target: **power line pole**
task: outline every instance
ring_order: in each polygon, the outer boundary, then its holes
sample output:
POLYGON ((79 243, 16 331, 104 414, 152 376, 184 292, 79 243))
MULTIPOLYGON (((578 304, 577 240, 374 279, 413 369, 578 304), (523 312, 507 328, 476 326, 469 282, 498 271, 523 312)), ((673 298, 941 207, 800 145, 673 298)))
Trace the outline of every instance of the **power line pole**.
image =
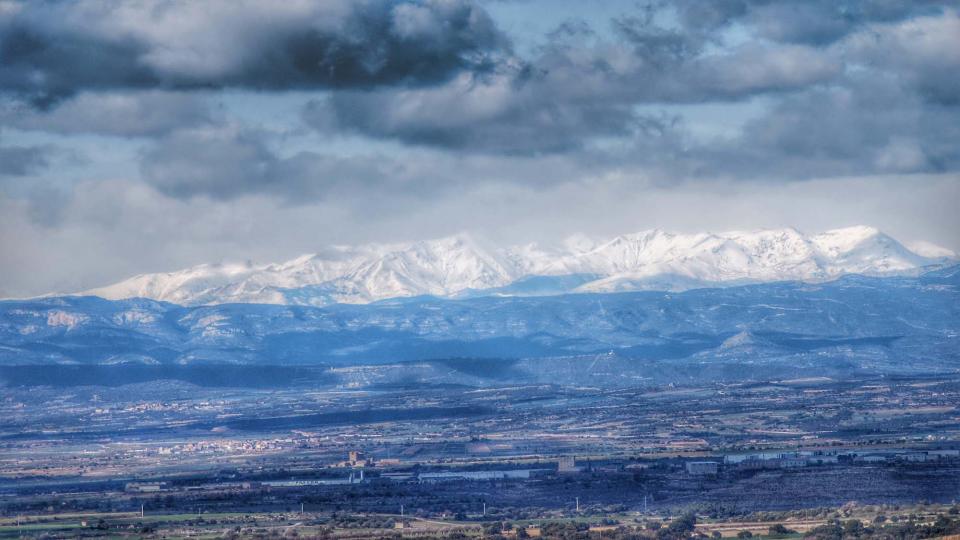
POLYGON ((579 512, 580 510, 579 501, 579 497, 577 497, 575 498, 576 502, 576 512, 579 512))

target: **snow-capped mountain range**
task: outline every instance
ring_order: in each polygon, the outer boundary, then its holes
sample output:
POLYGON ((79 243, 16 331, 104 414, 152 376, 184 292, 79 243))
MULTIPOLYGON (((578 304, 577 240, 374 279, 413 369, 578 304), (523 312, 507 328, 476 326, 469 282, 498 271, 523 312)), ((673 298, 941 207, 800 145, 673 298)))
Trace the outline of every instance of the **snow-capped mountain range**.
POLYGON ((597 241, 580 235, 567 240, 561 247, 545 248, 532 244, 499 248, 465 235, 404 244, 374 244, 354 247, 338 246, 278 264, 205 264, 175 272, 140 275, 115 284, 81 293, 111 299, 142 297, 185 305, 252 303, 305 305, 353 304, 426 295, 452 297, 491 295, 539 295, 585 292, 614 292, 636 290, 683 290, 692 288, 787 280, 824 281, 846 274, 887 275, 909 274, 956 259, 952 252, 925 243, 920 255, 875 228, 859 226, 806 235, 792 228, 743 232, 681 234, 652 230, 597 241))

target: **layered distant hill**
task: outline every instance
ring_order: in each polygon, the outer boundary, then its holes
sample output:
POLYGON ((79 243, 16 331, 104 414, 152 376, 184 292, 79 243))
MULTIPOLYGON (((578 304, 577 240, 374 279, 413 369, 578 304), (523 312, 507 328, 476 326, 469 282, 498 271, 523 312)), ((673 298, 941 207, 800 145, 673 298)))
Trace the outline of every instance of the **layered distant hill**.
POLYGON ((359 304, 382 300, 426 295, 455 298, 483 296, 538 296, 573 293, 651 290, 670 291, 791 280, 820 283, 847 274, 875 276, 912 275, 953 261, 954 253, 928 245, 920 254, 874 228, 860 226, 807 235, 793 229, 719 233, 677 234, 656 230, 624 235, 601 241, 580 237, 570 239, 562 247, 546 248, 535 245, 497 247, 464 235, 407 244, 384 245, 338 246, 282 263, 262 265, 206 264, 175 272, 140 275, 121 282, 81 293, 114 300, 141 297, 189 306, 236 303, 327 306, 336 303, 359 304))
MULTIPOLYGON (((241 304, 188 307, 142 299, 112 301, 91 297, 67 297, 0 302, 0 366, 32 364, 242 365, 353 366, 470 358, 472 363, 444 367, 431 375, 447 381, 454 370, 473 369, 479 359, 524 360, 527 370, 544 369, 546 380, 556 381, 563 358, 570 359, 572 381, 598 358, 624 360, 611 377, 654 366, 697 365, 696 372, 724 367, 724 373, 750 374, 774 364, 794 371, 804 366, 815 375, 847 369, 866 370, 873 374, 909 371, 956 371, 960 366, 960 265, 909 277, 846 276, 824 283, 785 282, 672 292, 637 292, 528 297, 485 297, 454 300, 431 298, 401 299, 365 305, 335 305, 326 307, 241 304)), ((396 372, 410 377, 409 364, 396 372)))

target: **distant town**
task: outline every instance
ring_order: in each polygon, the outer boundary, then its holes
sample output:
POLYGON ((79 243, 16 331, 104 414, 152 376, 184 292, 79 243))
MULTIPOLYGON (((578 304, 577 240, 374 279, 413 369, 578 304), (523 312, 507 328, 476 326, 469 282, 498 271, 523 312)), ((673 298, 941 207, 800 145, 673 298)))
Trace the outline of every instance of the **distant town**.
POLYGON ((0 512, 9 521, 19 515, 58 524, 62 514, 154 515, 290 515, 306 511, 315 525, 335 532, 350 519, 399 520, 401 506, 406 519, 448 523, 434 527, 480 531, 491 523, 582 518, 618 516, 618 524, 669 520, 688 512, 725 520, 741 520, 757 513, 839 508, 852 502, 862 505, 951 505, 960 494, 960 378, 918 378, 845 380, 816 379, 623 389, 576 388, 548 385, 460 388, 422 386, 417 389, 204 389, 171 381, 123 387, 105 404, 102 387, 11 387, 0 403, 3 425, 0 441, 0 512))

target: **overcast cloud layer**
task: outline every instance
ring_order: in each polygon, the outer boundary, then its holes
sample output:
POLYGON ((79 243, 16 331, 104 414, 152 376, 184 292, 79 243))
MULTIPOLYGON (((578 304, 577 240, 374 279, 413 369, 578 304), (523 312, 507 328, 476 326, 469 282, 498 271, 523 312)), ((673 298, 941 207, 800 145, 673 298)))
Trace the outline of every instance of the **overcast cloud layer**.
POLYGON ((924 239, 960 251, 960 1, 690 0, 605 3, 606 21, 579 3, 562 0, 473 1, 469 0, 294 0, 277 4, 247 0, 146 0, 135 2, 0 0, 0 297, 86 289, 142 272, 161 271, 214 260, 278 260, 313 251, 328 243, 411 240, 468 230, 497 239, 551 241, 576 232, 611 234, 651 228, 706 230, 793 226, 812 231, 860 223, 874 225, 906 241, 924 239))

